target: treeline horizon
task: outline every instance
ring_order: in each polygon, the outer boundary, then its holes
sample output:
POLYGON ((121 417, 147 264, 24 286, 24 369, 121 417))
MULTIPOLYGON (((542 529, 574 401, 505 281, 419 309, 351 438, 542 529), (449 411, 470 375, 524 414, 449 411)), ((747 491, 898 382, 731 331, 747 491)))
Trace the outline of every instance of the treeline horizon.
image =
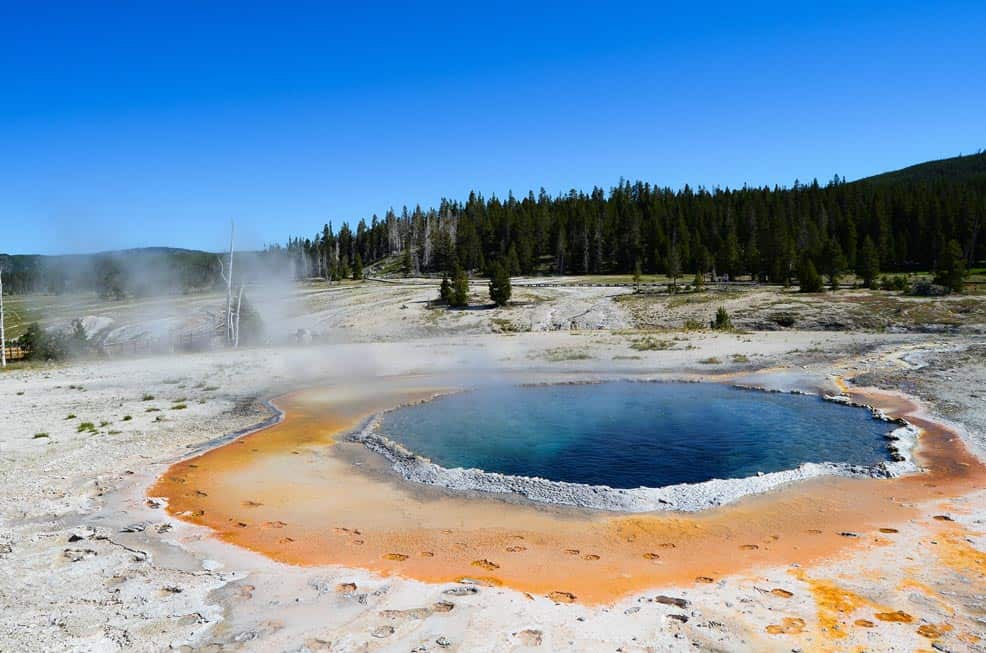
POLYGON ((289 237, 286 247, 298 277, 347 278, 355 268, 401 254, 405 273, 451 272, 456 266, 485 273, 495 261, 504 265, 511 274, 631 274, 636 272, 676 276, 699 273, 735 278, 748 275, 765 282, 791 282, 808 261, 823 274, 866 268, 868 273, 935 270, 950 245, 957 245, 968 267, 986 257, 986 240, 981 233, 986 217, 986 175, 979 173, 986 155, 980 154, 945 161, 971 160, 977 167, 970 175, 901 174, 909 169, 851 183, 835 176, 830 182, 736 189, 672 189, 623 180, 607 192, 597 186, 589 193, 577 191, 551 196, 544 190, 518 198, 510 194, 504 199, 472 192, 465 202, 443 199, 437 208, 392 210, 359 221, 354 231, 346 221, 337 232, 328 223, 312 238, 289 237))

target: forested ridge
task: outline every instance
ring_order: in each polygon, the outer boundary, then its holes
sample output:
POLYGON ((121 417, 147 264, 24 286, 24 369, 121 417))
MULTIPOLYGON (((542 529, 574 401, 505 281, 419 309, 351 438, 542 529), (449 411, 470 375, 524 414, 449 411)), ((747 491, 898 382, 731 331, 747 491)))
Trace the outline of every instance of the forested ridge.
MULTIPOLYGON (((546 191, 502 198, 471 193, 465 202, 443 199, 436 209, 406 208, 359 221, 354 229, 344 222, 337 231, 327 224, 311 238, 289 238, 287 245, 241 254, 239 272, 254 280, 287 276, 337 279, 361 275, 364 266, 396 255, 405 273, 451 272, 457 267, 485 274, 498 262, 511 274, 548 274, 661 273, 677 276, 699 273, 782 282, 795 281, 808 262, 822 275, 853 270, 870 279, 878 273, 937 269, 943 257, 961 258, 967 267, 986 260, 986 152, 921 164, 853 182, 836 177, 826 183, 795 184, 790 187, 726 189, 668 189, 641 182, 622 181, 612 188, 550 196, 546 191)), ((93 291, 108 297, 184 292, 213 288, 221 282, 217 254, 168 248, 146 248, 98 254, 60 256, 0 255, 5 293, 93 291)))
POLYGON ((472 192, 465 202, 443 199, 436 208, 406 208, 359 221, 354 231, 346 222, 336 231, 328 224, 312 238, 290 238, 287 245, 298 276, 350 277, 353 267, 401 254, 407 272, 439 272, 458 267, 483 272, 496 260, 504 264, 511 274, 667 273, 676 276, 698 272, 779 282, 792 280, 807 261, 823 273, 865 267, 885 272, 935 269, 949 244, 957 244, 967 265, 986 258, 986 241, 981 232, 986 219, 986 153, 936 161, 850 183, 836 176, 826 184, 796 182, 790 187, 726 189, 690 188, 673 190, 641 182, 622 181, 607 192, 602 189, 551 196, 544 191, 502 198, 472 192))

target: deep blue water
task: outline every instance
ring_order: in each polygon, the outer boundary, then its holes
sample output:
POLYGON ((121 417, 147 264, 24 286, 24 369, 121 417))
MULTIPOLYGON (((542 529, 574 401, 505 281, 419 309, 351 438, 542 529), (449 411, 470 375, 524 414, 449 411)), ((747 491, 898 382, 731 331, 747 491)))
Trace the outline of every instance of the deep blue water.
POLYGON ((883 435, 889 428, 864 410, 837 405, 814 397, 743 390, 719 384, 613 382, 600 384, 525 387, 494 386, 453 395, 387 413, 380 430, 392 439, 446 467, 474 467, 494 472, 624 488, 700 482, 714 478, 734 478, 794 468, 804 462, 844 462, 868 465, 887 459, 883 435))

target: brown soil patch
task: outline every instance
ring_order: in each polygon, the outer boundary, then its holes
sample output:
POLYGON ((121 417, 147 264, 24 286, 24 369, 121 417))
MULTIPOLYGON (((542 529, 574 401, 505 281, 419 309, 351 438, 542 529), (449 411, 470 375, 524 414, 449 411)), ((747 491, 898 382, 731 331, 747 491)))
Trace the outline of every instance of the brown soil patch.
POLYGON ((805 622, 803 619, 795 617, 784 617, 781 624, 771 624, 766 627, 766 631, 771 634, 800 634, 804 632, 805 622))

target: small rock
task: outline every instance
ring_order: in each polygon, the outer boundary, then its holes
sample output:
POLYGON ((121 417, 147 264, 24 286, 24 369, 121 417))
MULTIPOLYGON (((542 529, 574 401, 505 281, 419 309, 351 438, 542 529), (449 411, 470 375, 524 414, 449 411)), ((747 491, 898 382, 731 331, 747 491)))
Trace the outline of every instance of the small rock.
POLYGON ((844 531, 839 533, 840 536, 847 537, 859 537, 858 533, 848 531, 844 531))
POLYGON ((451 646, 451 642, 447 637, 441 636, 436 640, 436 644, 443 648, 447 648, 447 647, 451 646))
POLYGON ((462 596, 478 594, 479 590, 476 586, 460 586, 458 587, 454 587, 443 591, 444 594, 454 596, 462 596))
POLYGON ((681 609, 686 609, 690 604, 688 601, 682 598, 671 597, 663 595, 658 595, 654 600, 659 603, 667 605, 672 605, 681 609))
POLYGON ((670 614, 666 616, 670 619, 676 620, 682 623, 687 623, 689 619, 688 615, 680 614, 670 614))
POLYGON ((77 562, 87 558, 94 557, 98 555, 96 551, 91 549, 65 549, 63 555, 72 562, 77 562))
POLYGON ((392 626, 388 625, 381 625, 372 631, 371 634, 373 637, 380 638, 384 638, 388 637, 393 634, 395 630, 392 626))
POLYGON ((640 609, 638 606, 634 606, 625 610, 624 613, 628 615, 637 613, 640 609))
POLYGON ((77 542, 86 539, 91 539, 95 533, 95 529, 90 526, 81 526, 71 530, 68 539, 69 542, 77 542))

